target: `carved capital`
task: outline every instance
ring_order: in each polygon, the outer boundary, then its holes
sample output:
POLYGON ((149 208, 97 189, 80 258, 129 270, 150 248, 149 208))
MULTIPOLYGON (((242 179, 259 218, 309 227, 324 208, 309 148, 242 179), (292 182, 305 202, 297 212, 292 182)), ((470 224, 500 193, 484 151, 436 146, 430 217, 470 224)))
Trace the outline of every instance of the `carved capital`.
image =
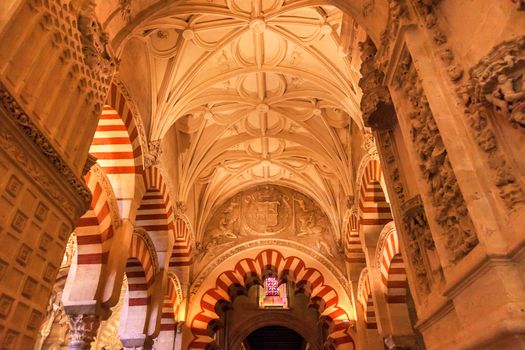
POLYGON ((75 315, 68 315, 70 330, 71 340, 69 345, 69 349, 88 350, 96 335, 100 324, 100 316, 93 314, 77 314, 75 315))

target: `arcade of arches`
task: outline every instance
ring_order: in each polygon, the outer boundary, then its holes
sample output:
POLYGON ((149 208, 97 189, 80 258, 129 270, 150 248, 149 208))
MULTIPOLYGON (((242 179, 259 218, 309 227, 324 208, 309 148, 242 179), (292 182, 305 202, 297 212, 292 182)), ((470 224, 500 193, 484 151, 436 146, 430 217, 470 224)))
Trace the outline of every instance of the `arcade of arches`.
POLYGON ((525 47, 525 1, 518 0, 0 0, 0 349, 221 349, 225 350, 288 349, 525 349, 525 47))

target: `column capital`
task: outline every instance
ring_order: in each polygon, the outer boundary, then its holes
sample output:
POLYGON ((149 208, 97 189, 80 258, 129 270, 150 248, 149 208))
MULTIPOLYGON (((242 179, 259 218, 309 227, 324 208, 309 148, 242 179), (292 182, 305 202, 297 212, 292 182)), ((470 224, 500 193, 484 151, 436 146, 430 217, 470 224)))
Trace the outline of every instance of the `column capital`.
POLYGON ((69 314, 68 318, 70 326, 71 336, 71 341, 67 349, 84 350, 90 349, 92 343, 97 333, 100 323, 100 316, 95 314, 69 314))

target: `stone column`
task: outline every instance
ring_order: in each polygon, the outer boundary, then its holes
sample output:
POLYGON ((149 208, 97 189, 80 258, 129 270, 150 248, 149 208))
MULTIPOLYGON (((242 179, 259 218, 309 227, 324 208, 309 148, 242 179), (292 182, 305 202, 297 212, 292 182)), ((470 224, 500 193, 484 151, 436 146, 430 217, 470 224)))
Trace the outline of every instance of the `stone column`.
POLYGON ((89 350, 94 339, 97 334, 100 323, 100 316, 93 314, 75 314, 73 315, 68 315, 70 327, 71 340, 68 346, 68 349, 73 350, 89 350))

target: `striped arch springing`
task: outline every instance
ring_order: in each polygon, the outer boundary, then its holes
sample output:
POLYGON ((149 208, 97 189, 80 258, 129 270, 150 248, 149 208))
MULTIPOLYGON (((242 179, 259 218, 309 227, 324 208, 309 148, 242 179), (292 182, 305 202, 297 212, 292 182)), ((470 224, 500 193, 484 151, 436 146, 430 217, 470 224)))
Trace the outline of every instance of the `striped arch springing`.
POLYGON ((378 160, 371 159, 368 162, 363 172, 360 184, 359 209, 359 224, 363 226, 371 226, 384 225, 392 220, 392 216, 389 205, 382 187, 383 179, 383 175, 381 166, 378 160))
POLYGON ((112 85, 109 97, 107 103, 104 107, 89 152, 98 159, 96 160, 108 175, 119 174, 140 174, 142 170, 142 151, 138 137, 138 133, 134 122, 132 113, 128 106, 126 100, 116 85, 112 85))
POLYGON ((187 221, 183 217, 179 216, 175 219, 174 226, 175 238, 173 250, 169 265, 171 267, 176 267, 187 266, 191 265, 191 232, 190 227, 187 221))
POLYGON ((366 329, 377 329, 377 325, 375 309, 374 303, 372 297, 372 293, 369 279, 368 275, 368 271, 365 267, 361 273, 359 281, 358 292, 359 290, 358 299, 359 303, 362 305, 363 311, 363 317, 365 324, 366 329))
POLYGON ((366 264, 366 258, 364 252, 362 248, 358 230, 358 219, 356 213, 352 212, 349 215, 346 221, 345 232, 345 258, 347 262, 357 264, 366 264))
POLYGON ((149 233, 153 237, 174 235, 173 211, 170 200, 168 188, 164 182, 158 168, 151 167, 145 170, 144 177, 146 191, 143 196, 137 211, 135 227, 141 227, 149 233))
POLYGON ((160 329, 161 332, 166 332, 175 330, 177 326, 177 321, 178 309, 182 298, 180 289, 180 285, 176 276, 170 274, 169 276, 167 288, 164 299, 160 329))
POLYGON ((208 328, 212 321, 219 319, 219 315, 215 312, 215 307, 220 301, 233 302, 232 297, 229 292, 231 288, 249 286, 255 283, 260 283, 268 272, 276 274, 281 281, 291 282, 302 287, 309 296, 312 303, 317 308, 321 316, 331 319, 333 326, 329 337, 333 343, 338 345, 345 344, 353 344, 353 339, 348 333, 349 319, 348 314, 339 305, 339 296, 334 288, 325 284, 324 278, 321 272, 314 268, 309 268, 302 259, 296 256, 290 256, 286 257, 278 251, 272 249, 268 249, 261 252, 254 258, 245 258, 238 262, 233 269, 222 273, 216 279, 215 287, 208 290, 204 293, 200 301, 201 310, 191 321, 191 328, 194 339, 188 348, 193 349, 205 349, 213 340, 208 328))
POLYGON ((378 245, 378 253, 380 254, 378 264, 380 270, 382 285, 383 283, 387 303, 406 303, 406 293, 408 286, 404 262, 400 252, 398 235, 393 222, 392 222, 386 225, 381 234, 378 245))
POLYGON ((135 291, 141 293, 135 293, 136 297, 130 293, 129 304, 142 305, 148 305, 152 293, 151 288, 153 285, 155 274, 159 271, 158 263, 154 247, 146 232, 136 228, 133 233, 129 250, 128 261, 126 267, 126 273, 128 280, 128 287, 130 292, 135 291), (137 278, 137 283, 134 282, 128 273, 128 271, 137 278))
POLYGON ((84 179, 92 194, 92 198, 89 209, 77 222, 76 229, 78 249, 77 262, 79 266, 83 265, 106 264, 109 250, 112 238, 116 229, 114 223, 119 221, 118 215, 118 210, 111 210, 111 206, 116 206, 112 194, 108 192, 109 182, 100 169, 95 165, 86 175, 84 179), (104 180, 107 182, 105 185, 104 180))
POLYGON ((144 330, 152 305, 151 304, 155 276, 158 271, 158 264, 156 254, 153 245, 146 232, 139 228, 133 232, 129 248, 128 259, 126 263, 126 275, 128 287, 119 325, 119 333, 124 334, 142 334, 144 330))

